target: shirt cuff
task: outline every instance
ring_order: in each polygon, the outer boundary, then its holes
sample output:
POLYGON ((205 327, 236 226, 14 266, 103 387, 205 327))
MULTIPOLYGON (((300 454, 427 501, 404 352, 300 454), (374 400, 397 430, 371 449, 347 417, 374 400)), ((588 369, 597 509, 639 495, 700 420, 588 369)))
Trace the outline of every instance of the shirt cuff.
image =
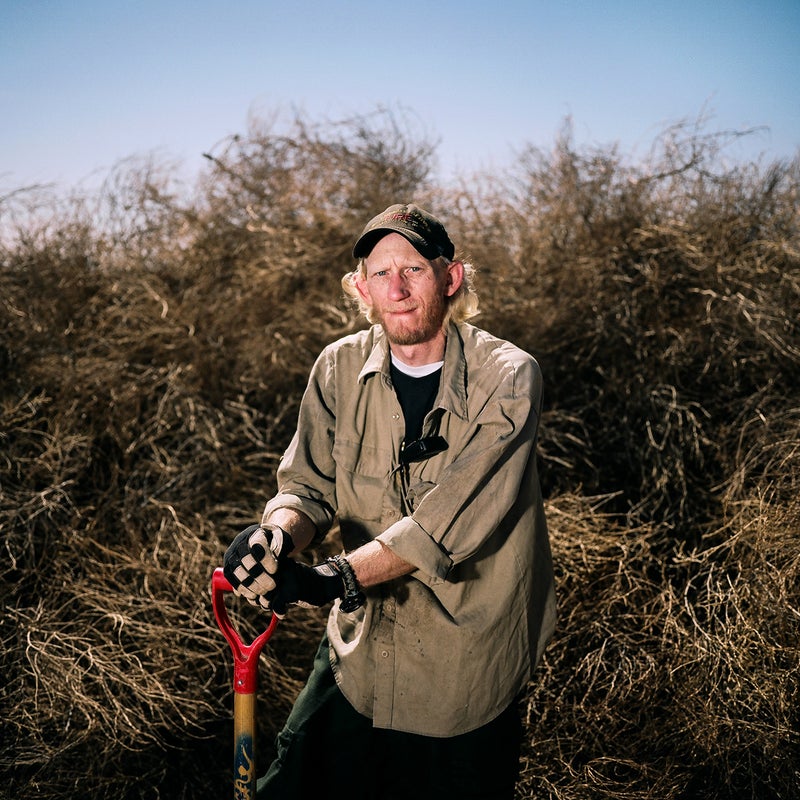
POLYGON ((376 539, 389 547, 392 551, 427 575, 431 585, 443 582, 452 568, 453 562, 447 554, 418 523, 410 517, 404 517, 377 536, 376 539))
POLYGON ((262 523, 268 522, 271 515, 279 509, 287 508, 302 512, 313 522, 317 530, 317 534, 314 540, 316 542, 321 541, 329 529, 332 521, 330 514, 320 504, 302 496, 291 494, 279 494, 267 502, 262 518, 262 523))

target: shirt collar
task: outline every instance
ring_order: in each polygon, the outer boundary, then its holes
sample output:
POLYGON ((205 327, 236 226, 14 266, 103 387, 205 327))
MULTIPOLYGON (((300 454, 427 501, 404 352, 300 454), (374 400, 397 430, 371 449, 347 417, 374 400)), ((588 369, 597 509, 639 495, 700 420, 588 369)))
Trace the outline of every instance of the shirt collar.
POLYGON ((457 325, 451 322, 449 325, 444 359, 443 374, 438 398, 436 402, 438 406, 464 420, 468 420, 469 416, 467 400, 467 368, 463 345, 463 338, 457 325))
POLYGON ((390 364, 388 341, 380 325, 374 325, 372 329, 374 345, 358 376, 358 382, 364 382, 369 375, 377 373, 381 373, 388 381, 389 373, 389 362, 390 364))
MULTIPOLYGON (((467 399, 467 377, 466 360, 463 348, 463 340, 457 325, 450 322, 448 330, 441 384, 435 405, 465 420, 469 418, 467 399)), ((388 341, 381 327, 377 324, 374 328, 374 345, 358 376, 359 382, 364 382, 369 375, 380 373, 387 381, 389 378, 389 366, 390 362, 388 341)))

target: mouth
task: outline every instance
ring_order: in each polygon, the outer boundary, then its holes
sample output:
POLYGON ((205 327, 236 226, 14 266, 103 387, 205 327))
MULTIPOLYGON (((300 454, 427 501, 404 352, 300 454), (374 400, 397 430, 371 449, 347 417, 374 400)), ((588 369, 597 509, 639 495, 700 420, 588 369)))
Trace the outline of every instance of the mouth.
POLYGON ((406 308, 390 309, 387 313, 391 315, 402 315, 409 314, 416 311, 416 307, 409 307, 411 308, 406 308))

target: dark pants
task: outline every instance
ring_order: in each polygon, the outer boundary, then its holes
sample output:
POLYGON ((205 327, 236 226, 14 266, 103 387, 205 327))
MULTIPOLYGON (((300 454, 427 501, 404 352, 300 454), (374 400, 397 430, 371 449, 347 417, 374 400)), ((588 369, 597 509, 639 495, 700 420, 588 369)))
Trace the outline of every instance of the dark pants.
POLYGON ((316 655, 313 670, 277 739, 277 757, 264 777, 259 780, 257 797, 261 800, 345 800, 448 800, 512 800, 519 769, 521 723, 517 703, 513 704, 496 719, 472 732, 448 738, 430 737, 374 728, 370 719, 356 712, 337 688, 329 662, 327 637, 324 637, 316 655))

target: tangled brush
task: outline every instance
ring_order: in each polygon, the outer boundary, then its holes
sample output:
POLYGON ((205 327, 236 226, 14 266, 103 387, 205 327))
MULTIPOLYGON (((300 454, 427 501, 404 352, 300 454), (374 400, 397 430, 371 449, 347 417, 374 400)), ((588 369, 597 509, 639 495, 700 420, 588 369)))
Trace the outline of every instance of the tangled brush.
MULTIPOLYGON (((10 194, 0 201, 0 526, 2 534, 2 797, 211 798, 227 791, 230 781, 231 657, 210 613, 209 580, 232 536, 259 516, 291 433, 309 369, 324 344, 364 324, 343 301, 338 279, 352 266, 349 249, 365 220, 397 199, 416 200, 442 216, 461 254, 477 265, 482 326, 534 353, 546 377, 539 452, 558 579, 558 631, 523 702, 527 722, 519 798, 795 800, 800 784, 798 534, 800 454, 800 243, 798 209, 800 163, 720 167, 721 138, 682 128, 667 132, 646 164, 628 165, 616 151, 576 150, 567 129, 550 153, 525 150, 508 174, 475 177, 468 190, 436 187, 430 178, 434 148, 378 115, 327 128, 300 120, 280 132, 260 123, 209 155, 208 170, 190 194, 152 162, 124 165, 97 198, 53 198, 39 191, 10 194)), ((259 752, 264 760, 310 666, 325 614, 295 609, 261 657, 259 752)), ((245 636, 260 630, 264 618, 236 607, 245 636)))

